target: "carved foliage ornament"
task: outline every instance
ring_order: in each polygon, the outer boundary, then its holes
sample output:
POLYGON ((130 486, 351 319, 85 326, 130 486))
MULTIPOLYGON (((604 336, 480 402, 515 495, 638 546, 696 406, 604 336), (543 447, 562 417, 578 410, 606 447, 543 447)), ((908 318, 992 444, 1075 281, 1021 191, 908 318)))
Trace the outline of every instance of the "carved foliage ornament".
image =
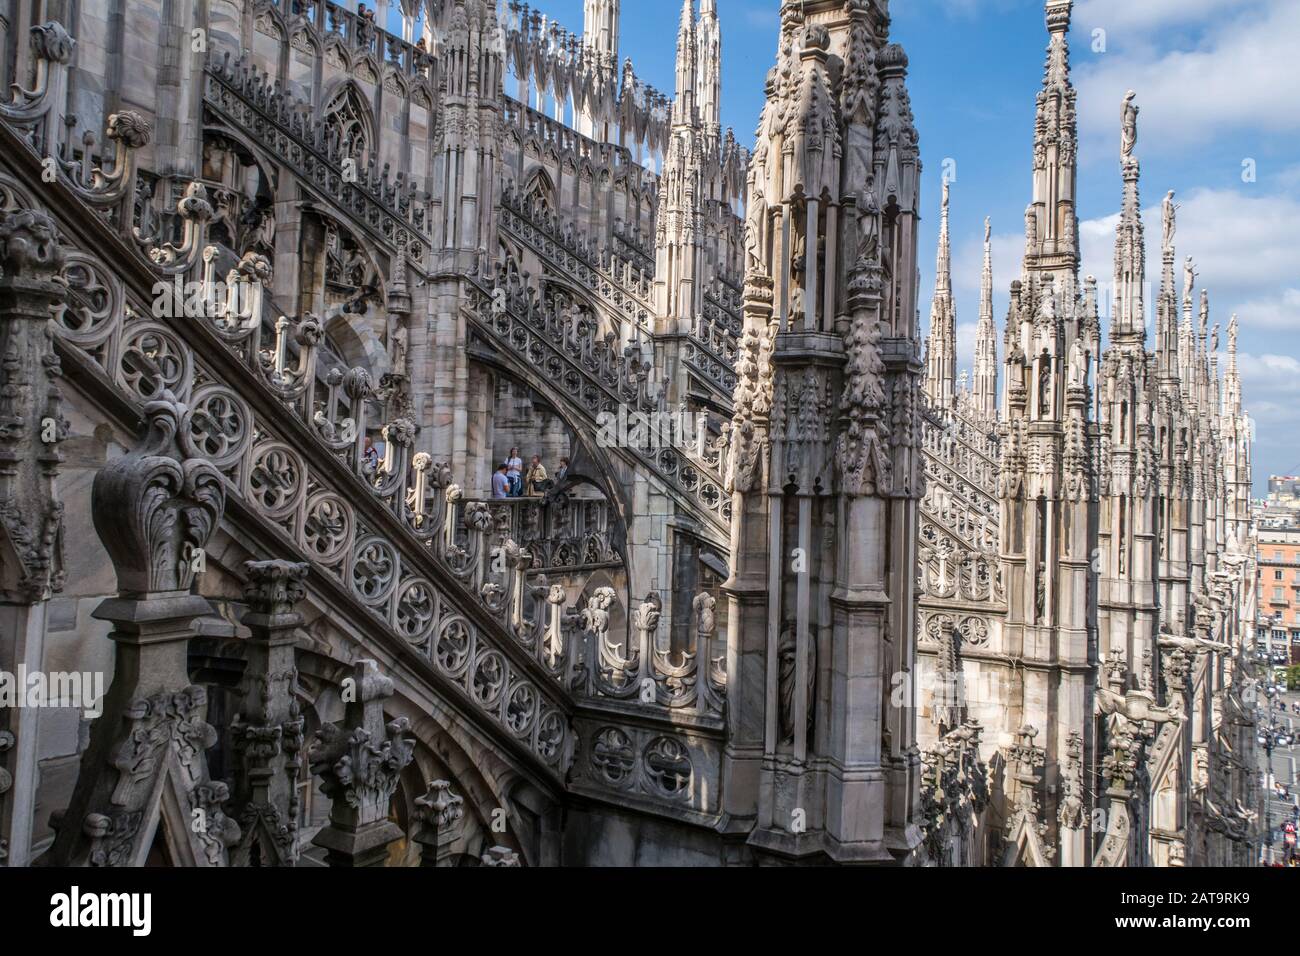
POLYGON ((21 210, 0 215, 0 368, 0 459, 7 463, 0 471, 0 590, 8 599, 39 600, 62 588, 62 505, 55 495, 54 480, 61 457, 58 446, 69 430, 61 411, 61 366, 55 353, 50 309, 65 303, 68 292, 57 276, 65 263, 65 252, 58 242, 54 222, 42 212, 21 210))
POLYGON ((189 590, 202 563, 202 552, 213 533, 224 507, 226 493, 222 476, 208 461, 190 457, 185 447, 191 428, 189 410, 166 391, 161 399, 147 404, 144 411, 149 424, 148 436, 140 449, 106 466, 95 477, 92 498, 94 525, 116 568, 120 591, 139 594, 189 590))

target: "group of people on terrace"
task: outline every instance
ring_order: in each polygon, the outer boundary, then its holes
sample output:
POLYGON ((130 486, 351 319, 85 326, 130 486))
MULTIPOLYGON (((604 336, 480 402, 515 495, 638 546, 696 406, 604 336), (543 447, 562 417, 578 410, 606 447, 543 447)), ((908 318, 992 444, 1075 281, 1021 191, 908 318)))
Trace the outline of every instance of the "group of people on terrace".
POLYGON ((555 479, 551 479, 539 455, 532 455, 526 469, 518 448, 512 447, 505 461, 498 465, 492 477, 492 499, 504 499, 522 497, 540 497, 552 489, 568 475, 569 459, 562 457, 555 479))

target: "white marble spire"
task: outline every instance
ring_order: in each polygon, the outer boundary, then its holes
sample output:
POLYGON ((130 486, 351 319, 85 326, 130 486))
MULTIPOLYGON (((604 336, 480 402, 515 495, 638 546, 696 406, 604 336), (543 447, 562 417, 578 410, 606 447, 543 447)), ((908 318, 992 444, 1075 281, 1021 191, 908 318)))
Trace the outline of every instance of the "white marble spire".
POLYGON ((991 242, 991 221, 986 217, 984 224, 984 249, 978 322, 976 336, 973 383, 974 410, 982 419, 991 420, 996 417, 997 397, 997 378, 996 329, 993 316, 991 242))
POLYGON ((619 46, 620 22, 620 0, 585 0, 584 13, 584 42, 590 48, 602 54, 607 54, 617 61, 619 46))
POLYGON ((1077 275, 1078 263, 1076 212, 1076 175, 1077 139, 1076 92, 1071 82, 1067 36, 1072 10, 1072 0, 1046 0, 1045 11, 1049 37, 1042 90, 1038 94, 1034 141, 1032 225, 1028 223, 1025 268, 1026 278, 1050 272, 1058 274, 1057 289, 1061 272, 1077 275))
POLYGON ((1228 330, 1227 364, 1224 377, 1224 403, 1227 414, 1234 415, 1242 415, 1242 392, 1238 364, 1238 331, 1239 323, 1238 316, 1234 313, 1229 321, 1228 330))
POLYGON ((711 141, 716 144, 721 138, 721 50, 722 42, 720 21, 718 17, 716 0, 701 0, 699 17, 696 29, 697 39, 697 72, 696 89, 700 121, 711 141))
POLYGON ((694 125, 697 115, 697 94, 698 52, 694 6, 694 0, 683 0, 677 45, 676 70, 676 93, 673 118, 674 125, 694 125))
POLYGON ((956 337, 955 306, 952 294, 949 217, 950 186, 946 180, 942 188, 940 231, 936 261, 935 291, 932 301, 927 358, 926 392, 933 406, 945 409, 951 408, 953 404, 956 366, 956 337))
POLYGON ((1122 110, 1121 163, 1124 184, 1121 217, 1116 229, 1114 273, 1114 307, 1111 326, 1112 340, 1119 343, 1145 343, 1145 318, 1143 292, 1145 273, 1145 245, 1139 195, 1140 164, 1133 152, 1137 137, 1137 107, 1133 105, 1134 92, 1130 91, 1124 97, 1122 110))
POLYGON ((1166 381, 1174 379, 1177 374, 1178 336, 1178 300, 1175 282, 1174 266, 1176 257, 1174 241, 1178 206, 1173 200, 1175 191, 1169 190, 1162 202, 1162 266, 1161 279, 1156 308, 1156 345, 1157 365, 1160 378, 1166 381))

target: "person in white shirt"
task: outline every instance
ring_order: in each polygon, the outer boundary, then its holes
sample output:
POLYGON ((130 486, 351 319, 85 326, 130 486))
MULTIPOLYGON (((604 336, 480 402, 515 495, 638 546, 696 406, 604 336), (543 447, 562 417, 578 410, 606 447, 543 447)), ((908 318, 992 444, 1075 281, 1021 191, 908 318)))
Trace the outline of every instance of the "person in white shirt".
POLYGON ((520 497, 523 493, 522 482, 523 462, 519 455, 519 449, 516 447, 511 449, 506 461, 507 469, 507 476, 510 486, 510 497, 520 497))

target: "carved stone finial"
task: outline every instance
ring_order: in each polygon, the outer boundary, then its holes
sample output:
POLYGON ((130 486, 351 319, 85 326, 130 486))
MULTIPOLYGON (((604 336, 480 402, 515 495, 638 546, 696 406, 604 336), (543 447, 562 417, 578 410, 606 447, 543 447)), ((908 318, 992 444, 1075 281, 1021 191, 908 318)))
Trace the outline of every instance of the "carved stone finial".
POLYGON ((108 118, 106 135, 108 139, 121 142, 127 149, 138 149, 148 144, 152 134, 152 126, 138 113, 131 110, 111 114, 108 118))
POLYGON ((427 792, 415 799, 418 828, 413 840, 422 846, 422 866, 451 865, 450 848, 456 837, 455 826, 464 816, 464 798, 452 792, 451 783, 445 780, 434 780, 429 783, 427 792))
POLYGON ((715 612, 716 600, 711 594, 705 592, 696 595, 692 602, 692 606, 696 616, 698 634, 702 637, 712 637, 716 632, 716 616, 715 612))
POLYGON ((303 771, 304 723, 295 694, 297 675, 295 660, 296 629, 304 620, 294 606, 304 598, 307 565, 277 560, 245 563, 245 598, 250 608, 241 621, 251 630, 246 649, 247 663, 239 687, 240 708, 229 728, 235 757, 233 812, 245 830, 238 846, 230 851, 233 865, 260 865, 293 866, 297 859, 298 782, 303 771))
POLYGON ((403 836, 402 831, 388 819, 389 806, 401 772, 414 757, 414 740, 408 738, 410 722, 405 716, 385 723, 382 701, 395 693, 392 680, 378 673, 376 662, 367 660, 356 662, 346 690, 350 696, 343 724, 326 724, 318 733, 308 754, 311 772, 321 778, 322 791, 332 800, 330 822, 312 841, 325 848, 330 866, 382 866, 389 844, 403 836))
POLYGON ((0 265, 6 278, 48 281, 62 269, 66 255, 58 241, 55 223, 46 213, 36 210, 22 210, 6 215, 0 222, 0 265))
POLYGON ((1058 810, 1058 820, 1062 827, 1069 830, 1078 830, 1084 826, 1085 818, 1084 790, 1082 772, 1083 742, 1081 734, 1076 731, 1070 731, 1067 737, 1066 746, 1066 757, 1061 786, 1062 790, 1058 810))
POLYGON ((51 20, 43 24, 32 26, 30 33, 31 52, 39 59, 65 64, 70 60, 75 41, 58 21, 51 20))
POLYGON ((113 623, 116 670, 101 718, 94 723, 74 791, 50 856, 57 865, 141 866, 154 844, 156 827, 164 827, 175 865, 222 866, 227 862, 227 849, 240 839, 240 827, 220 809, 230 793, 226 785, 209 779, 205 751, 217 742, 216 730, 206 722, 206 689, 190 683, 187 648, 197 620, 212 613, 207 600, 189 592, 204 563, 203 550, 221 518, 225 501, 224 478, 209 462, 188 455, 189 412, 167 392, 145 408, 150 428, 142 447, 100 469, 93 482, 92 509, 96 529, 118 574, 119 594, 97 607, 93 616, 113 623))
POLYGON ((493 846, 482 854, 481 862, 483 866, 508 867, 518 867, 522 865, 518 853, 503 846, 493 846))
POLYGON ((309 564, 274 560, 262 562, 249 561, 243 566, 249 582, 245 585, 244 596, 252 613, 276 618, 294 615, 301 621, 301 616, 296 614, 295 605, 305 597, 305 581, 309 571, 309 564))
POLYGON ((204 548, 216 529, 225 504, 225 483, 220 473, 209 461, 188 456, 185 446, 189 436, 191 412, 168 391, 144 408, 150 429, 143 447, 107 465, 95 477, 92 494, 93 521, 117 572, 119 591, 137 594, 189 591, 204 562, 204 548))
POLYGON ((424 818, 439 828, 447 827, 460 820, 464 813, 464 799, 451 791, 451 783, 444 780, 430 781, 428 790, 425 795, 416 798, 415 802, 424 818))

